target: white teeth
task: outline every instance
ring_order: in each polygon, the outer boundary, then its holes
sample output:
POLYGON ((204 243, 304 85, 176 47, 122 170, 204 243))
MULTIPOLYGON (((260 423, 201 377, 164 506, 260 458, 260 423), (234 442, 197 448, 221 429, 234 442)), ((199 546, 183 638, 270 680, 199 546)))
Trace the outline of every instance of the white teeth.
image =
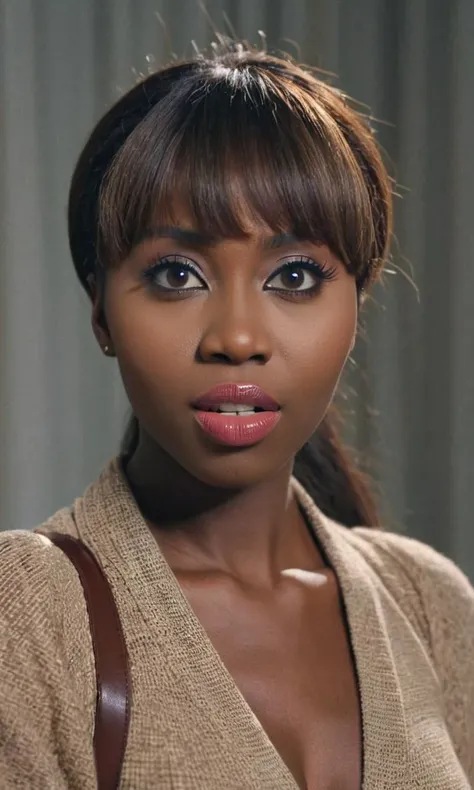
POLYGON ((249 413, 254 413, 254 407, 250 405, 243 404, 223 403, 219 405, 218 410, 225 413, 240 413, 244 412, 249 413))
POLYGON ((225 414, 246 416, 251 415, 255 413, 255 408, 250 405, 244 404, 222 403, 216 408, 211 410, 221 413, 225 414))

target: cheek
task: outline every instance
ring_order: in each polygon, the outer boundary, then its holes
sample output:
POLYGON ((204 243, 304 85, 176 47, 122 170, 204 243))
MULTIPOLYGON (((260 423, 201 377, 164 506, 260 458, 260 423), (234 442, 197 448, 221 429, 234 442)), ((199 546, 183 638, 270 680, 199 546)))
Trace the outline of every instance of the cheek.
POLYGON ((165 398, 168 393, 178 392, 181 386, 185 387, 189 374, 189 361, 194 357, 198 335, 196 307, 188 303, 183 303, 183 310, 178 303, 159 303, 141 293, 124 295, 116 294, 111 291, 107 314, 108 323, 125 386, 133 405, 133 399, 151 391, 161 392, 165 398))
POLYGON ((319 397, 323 400, 331 397, 337 384, 353 345, 357 323, 357 297, 352 281, 345 283, 328 285, 326 294, 322 294, 319 300, 312 305, 304 308, 304 319, 299 315, 291 327, 289 323, 281 324, 282 354, 287 364, 291 365, 295 379, 295 385, 302 398, 310 398, 314 403, 319 397))

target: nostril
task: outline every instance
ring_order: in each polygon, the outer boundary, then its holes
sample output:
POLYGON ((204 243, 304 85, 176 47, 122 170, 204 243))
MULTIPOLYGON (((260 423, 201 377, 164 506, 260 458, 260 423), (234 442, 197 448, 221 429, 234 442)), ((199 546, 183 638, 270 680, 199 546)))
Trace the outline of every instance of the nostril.
POLYGON ((249 361, 251 361, 255 362, 259 364, 265 364, 267 360, 267 359, 266 355, 262 354, 256 354, 251 356, 249 361))
POLYGON ((216 362, 224 364, 231 364, 232 362, 231 358, 227 355, 224 353, 216 352, 211 355, 211 359, 216 362))
MULTIPOLYGON (((236 362, 243 362, 244 360, 240 359, 235 361, 230 355, 220 352, 215 352, 210 355, 210 360, 216 363, 229 365, 232 364, 236 364, 236 362)), ((259 364, 265 364, 266 358, 264 354, 254 354, 256 355, 251 355, 244 361, 249 362, 253 362, 259 364)))
POLYGON ((245 364, 250 362, 257 365, 265 365, 271 356, 271 350, 267 349, 266 345, 250 337, 244 337, 242 333, 237 336, 233 334, 225 337, 209 332, 204 335, 196 348, 195 357, 198 362, 231 366, 245 364))

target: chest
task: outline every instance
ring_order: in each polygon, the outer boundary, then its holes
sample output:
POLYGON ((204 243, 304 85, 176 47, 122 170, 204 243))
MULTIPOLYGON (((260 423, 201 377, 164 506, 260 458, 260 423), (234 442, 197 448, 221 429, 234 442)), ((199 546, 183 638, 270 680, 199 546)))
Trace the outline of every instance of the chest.
MULTIPOLYGON (((185 584, 162 563, 159 574, 151 575, 152 561, 136 573, 116 571, 111 562, 110 571, 125 628, 132 678, 131 722, 122 777, 122 790, 162 788, 168 790, 296 790, 298 786, 307 790, 344 790, 360 788, 361 737, 356 677, 339 600, 329 576, 326 584, 289 584, 275 600, 246 594, 238 598, 224 586, 185 584)), ((336 566, 345 601, 357 663, 364 728, 363 790, 430 788, 434 790, 468 790, 469 785, 445 723, 436 674, 424 646, 397 602, 350 550, 336 566)), ((83 695, 85 668, 76 669, 78 695, 83 695)), ((95 684, 89 690, 91 722, 94 714, 95 684)), ((71 663, 77 660, 76 641, 70 644, 71 663)))
POLYGON ((253 593, 237 594, 235 589, 224 586, 215 590, 183 583, 183 590, 219 656, 247 704, 300 787, 306 790, 358 790, 361 785, 361 739, 360 708, 356 674, 336 581, 330 570, 320 574, 308 574, 286 580, 278 591, 267 595, 253 593))

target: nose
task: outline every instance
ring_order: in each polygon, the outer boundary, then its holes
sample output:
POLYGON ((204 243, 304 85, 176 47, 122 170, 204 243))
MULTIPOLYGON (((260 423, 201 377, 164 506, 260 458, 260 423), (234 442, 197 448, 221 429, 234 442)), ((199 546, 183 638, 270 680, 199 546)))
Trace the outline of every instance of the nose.
POLYGON ((242 296, 238 303, 229 300, 221 301, 211 313, 202 334, 198 350, 198 359, 203 362, 233 365, 240 365, 250 362, 258 364, 266 364, 272 356, 272 351, 270 337, 264 325, 262 312, 250 297, 246 298, 242 296))

